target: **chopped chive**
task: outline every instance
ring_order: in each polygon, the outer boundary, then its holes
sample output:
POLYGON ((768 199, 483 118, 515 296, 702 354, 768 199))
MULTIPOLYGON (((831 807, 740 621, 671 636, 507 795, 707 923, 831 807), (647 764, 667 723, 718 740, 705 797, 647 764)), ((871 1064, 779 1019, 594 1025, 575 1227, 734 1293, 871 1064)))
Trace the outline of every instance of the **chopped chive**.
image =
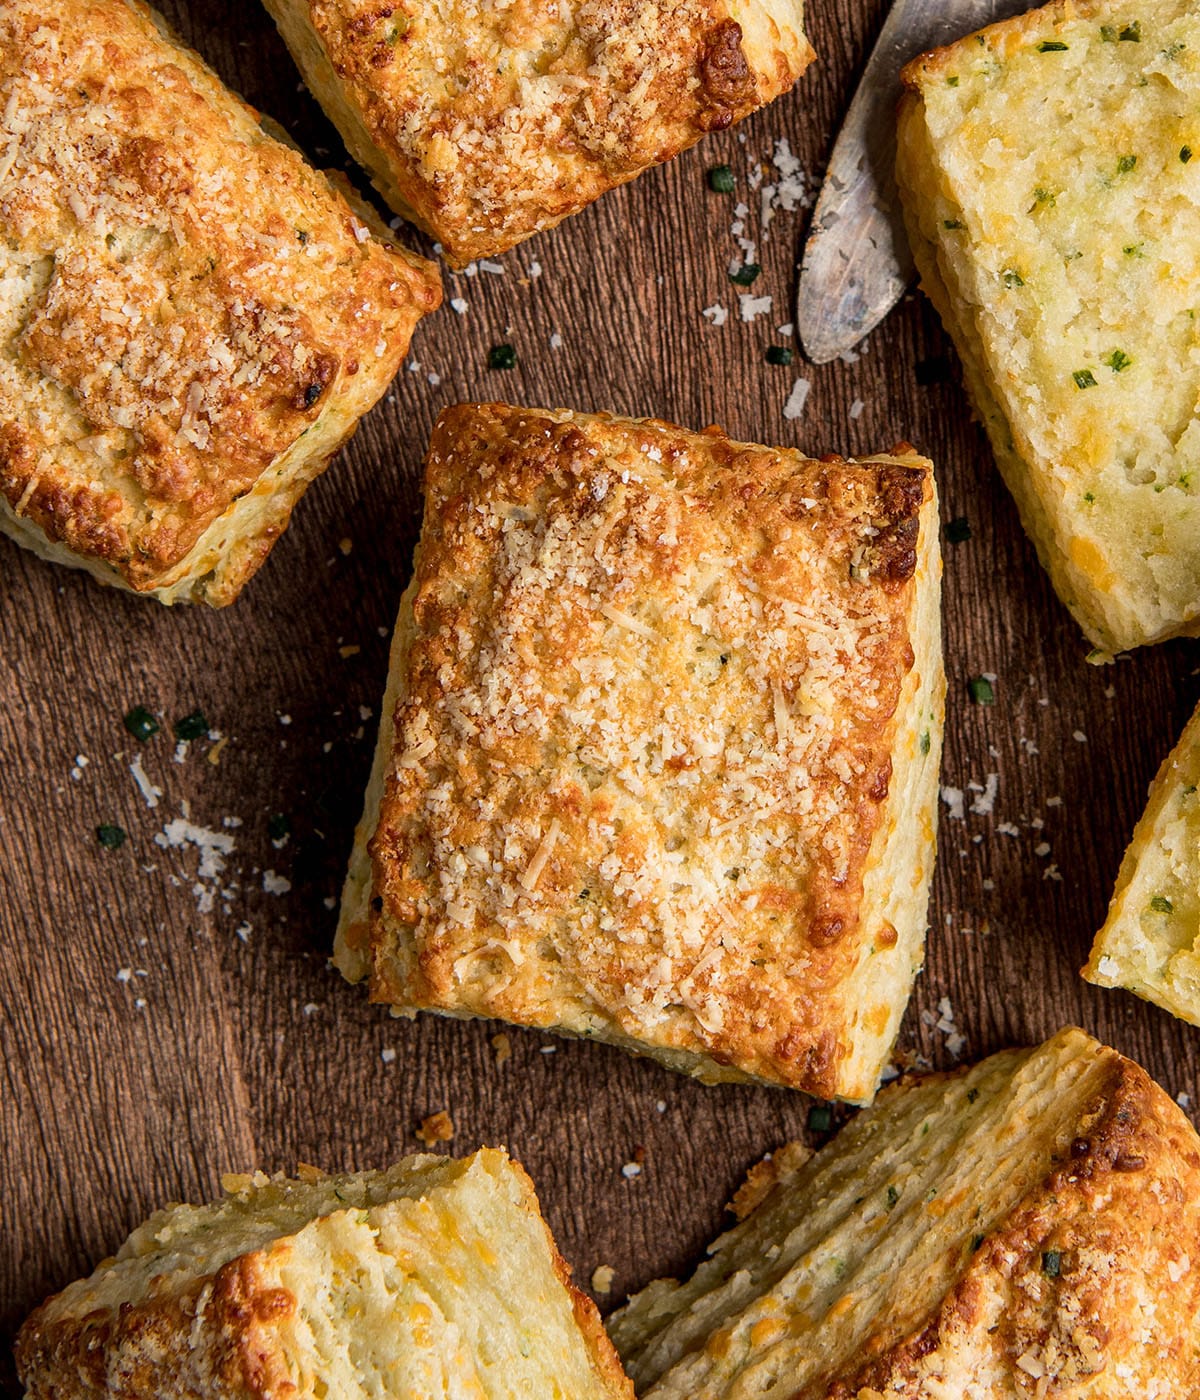
POLYGON ((1084 495, 1083 499, 1086 504, 1094 504, 1096 499, 1095 495, 1092 491, 1088 491, 1084 495))
POLYGON ((786 366, 792 364, 794 357, 794 352, 790 347, 782 346, 769 346, 765 353, 765 359, 767 363, 776 366, 786 366))
POLYGON ((272 841, 281 841, 290 835, 292 828, 289 818, 284 814, 278 813, 272 815, 268 820, 267 827, 269 836, 272 841))
POLYGON ((931 740, 929 731, 923 731, 919 737, 919 751, 922 756, 926 755, 930 752, 931 744, 931 740))
POLYGON ((714 192, 722 194, 729 194, 735 191, 735 178, 730 165, 722 164, 710 168, 707 173, 707 185, 714 192))
POLYGON ((1134 154, 1125 154, 1118 159, 1117 168, 1118 173, 1126 173, 1134 169, 1137 163, 1137 156, 1134 154))
POLYGON ((1057 1250, 1051 1250, 1043 1253, 1041 1263, 1042 1271, 1044 1275, 1050 1278, 1058 1278, 1061 1273, 1061 1252, 1057 1250))
POLYGON ((517 356, 514 347, 510 344, 501 344, 491 348, 488 353, 487 360, 488 368, 494 370, 506 370, 514 368, 517 362, 517 356))
POLYGON ((1192 159, 1192 151, 1189 146, 1185 145, 1179 150, 1179 158, 1182 163, 1186 164, 1192 159))
POLYGON ((738 286, 751 286, 761 273, 761 266, 756 263, 744 263, 740 268, 729 274, 730 280, 738 286))
POLYGON ((971 1253, 979 1252, 978 1251, 984 1242, 985 1238, 984 1234, 977 1234, 972 1237, 971 1246, 971 1253))
POLYGON ((1102 41, 1108 43, 1112 43, 1117 41, 1117 31, 1115 26, 1106 24, 1101 24, 1100 31, 1102 41))
POLYGON ((893 1185, 889 1185, 886 1192, 886 1206, 889 1211, 895 1207, 899 1199, 899 1193, 897 1188, 893 1185))
POLYGON ((99 825, 96 829, 96 838, 101 847, 107 850, 117 850, 126 842, 127 835, 123 828, 116 824, 107 823, 99 825))
POLYGON ((1073 372, 1072 377, 1076 385, 1077 389, 1083 390, 1091 387, 1095 387, 1097 382, 1093 373, 1090 369, 1081 369, 1073 372))
POLYGON ((1052 192, 1042 187, 1037 187, 1034 191, 1034 196, 1035 202, 1039 204, 1048 203, 1052 206, 1056 203, 1056 197, 1052 192))
POLYGON ((1055 40, 1041 41, 1037 46, 1038 52, 1042 53, 1067 51, 1069 46, 1064 42, 1055 40))
POLYGON ((955 219, 947 219, 942 221, 944 229, 951 230, 962 230, 965 226, 962 221, 955 219))
POLYGON ((1026 285, 1023 278, 1015 269, 1005 269, 1002 274, 1002 281, 1004 286, 1009 289, 1026 285))
POLYGON ((1122 251, 1125 256, 1141 258, 1145 257, 1144 248, 1144 243, 1140 242, 1136 244, 1124 245, 1122 251))
POLYGON ((203 712, 197 709, 175 722, 173 726, 173 732, 177 740, 188 742, 201 738, 208 734, 210 726, 203 712))
POLYGON ((145 742, 160 730, 160 725, 153 715, 143 706, 139 705, 131 709, 124 717, 123 723, 128 732, 141 742, 145 742))
POLYGON ((807 1122, 808 1130, 814 1133, 824 1133, 830 1131, 832 1124, 832 1111, 828 1105, 816 1105, 809 1110, 807 1122))
POLYGON ((947 86, 952 87, 957 87, 959 84, 959 78, 957 75, 953 75, 947 78, 947 86))
POLYGON ((978 676, 968 679, 968 691, 973 702, 979 705, 989 706, 995 703, 995 694, 993 685, 986 676, 978 676))
POLYGON ((1120 41, 1133 42, 1140 42, 1141 38, 1140 27, 1140 22, 1136 21, 1131 24, 1124 26, 1119 32, 1118 37, 1120 41))
POLYGON ((974 1088, 969 1089, 966 1096, 969 1104, 973 1104, 978 1100, 980 1092, 978 1088, 974 1088))
POLYGON ((1102 361, 1115 373, 1119 373, 1128 367, 1132 362, 1131 358, 1121 349, 1115 349, 1102 361))
POLYGON ((1156 912, 1168 914, 1173 913, 1173 903, 1167 898, 1160 895, 1156 895, 1150 901, 1150 908, 1156 912))
POLYGON ((971 529, 967 518, 959 516, 947 522, 944 528, 944 537, 950 543, 956 544, 964 542, 971 538, 971 529))

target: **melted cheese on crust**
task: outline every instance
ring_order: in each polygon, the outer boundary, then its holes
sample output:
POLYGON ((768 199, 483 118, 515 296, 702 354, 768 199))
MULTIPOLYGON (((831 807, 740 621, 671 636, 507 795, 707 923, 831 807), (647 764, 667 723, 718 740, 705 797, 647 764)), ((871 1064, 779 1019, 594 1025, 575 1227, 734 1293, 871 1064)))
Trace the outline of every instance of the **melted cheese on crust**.
POLYGON ((351 977, 369 972, 372 997, 400 1011, 486 1016, 608 1039, 710 1079, 754 1077, 862 1099, 871 1097, 920 959, 932 851, 941 697, 934 489, 928 464, 916 457, 826 463, 657 423, 520 410, 490 404, 443 413, 427 459, 425 523, 414 577, 398 627, 389 705, 369 808, 382 796, 372 847, 376 912, 368 915, 362 826, 344 910, 338 962, 351 977))
POLYGON ((432 266, 378 241, 387 235, 379 220, 259 127, 256 114, 226 91, 196 56, 173 41, 145 7, 120 0, 72 0, 49 9, 26 0, 0 0, 0 499, 0 528, 42 553, 87 567, 100 578, 163 597, 229 602, 281 532, 295 499, 393 377, 419 316, 441 300, 432 266))
POLYGON ((600 194, 690 146, 709 130, 725 127, 788 89, 814 56, 803 33, 801 0, 685 0, 681 3, 639 3, 635 0, 507 0, 499 5, 470 0, 378 5, 369 0, 266 0, 306 79, 387 201, 439 239, 454 266, 501 251, 583 207, 600 194))

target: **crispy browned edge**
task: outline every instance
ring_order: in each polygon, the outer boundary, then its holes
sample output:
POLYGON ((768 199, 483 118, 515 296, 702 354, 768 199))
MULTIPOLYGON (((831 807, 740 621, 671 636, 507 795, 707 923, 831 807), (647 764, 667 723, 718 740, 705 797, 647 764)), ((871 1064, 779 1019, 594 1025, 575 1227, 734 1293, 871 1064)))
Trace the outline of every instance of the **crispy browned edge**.
MULTIPOLYGON (((302 1400, 275 1341, 274 1330, 295 1312, 297 1304, 292 1292, 265 1284, 262 1263, 269 1247, 234 1258, 210 1277, 197 1280, 179 1295, 111 1309, 99 1309, 82 1318, 66 1317, 47 1327, 40 1320, 50 1300, 34 1311, 21 1328, 14 1347, 18 1373, 26 1389, 26 1400, 173 1400, 302 1400), (110 1358, 119 1352, 124 1363, 114 1375, 109 1372, 110 1358)), ((525 1205, 542 1226, 554 1273, 565 1288, 599 1382, 614 1400, 633 1400, 634 1392, 593 1302, 573 1284, 571 1267, 562 1256, 541 1210, 534 1183, 522 1166, 501 1147, 498 1151, 521 1181, 528 1194, 525 1205)))
MULTIPOLYGON (((167 558, 144 561, 128 556, 117 528, 104 519, 104 499, 83 485, 70 489, 51 482, 26 495, 28 443, 20 423, 0 424, 0 468, 11 467, 17 474, 9 507, 25 496, 27 509, 38 507, 42 519, 19 533, 10 525, 5 531, 42 557, 63 561, 68 555, 102 581, 140 593, 155 594, 170 575, 179 571, 207 532, 236 511, 240 497, 235 497, 224 510, 205 522, 199 536, 167 558)), ((287 527, 296 502, 353 435, 362 417, 385 391, 390 374, 365 396, 341 391, 346 400, 361 399, 359 406, 335 404, 334 418, 351 409, 342 431, 322 451, 290 468, 287 481, 274 494, 261 528, 228 546, 212 570, 196 578, 180 599, 222 607, 234 601, 247 581, 257 572, 287 527)), ((442 300, 441 281, 434 264, 398 249, 376 211, 363 202, 341 171, 320 172, 300 153, 313 177, 323 177, 331 200, 347 203, 370 230, 376 249, 388 258, 392 281, 406 283, 412 301, 395 319, 398 331, 387 357, 398 367, 421 316, 437 309, 442 300)), ((299 153, 284 131, 227 88, 199 53, 184 43, 160 13, 144 0, 120 0, 152 40, 157 39, 179 59, 195 94, 206 103, 242 111, 277 143, 299 153)), ((300 437, 258 477, 264 481, 284 460, 297 454, 300 437)), ((310 414, 309 428, 318 423, 327 410, 323 404, 310 414)))
MULTIPOLYGON (((1180 1384, 1179 1398, 1200 1396, 1200 1349, 1195 1320, 1200 1309, 1200 1139, 1182 1111, 1142 1067, 1105 1045, 1094 1046, 1109 1063, 1105 1082, 1080 1114, 1067 1160, 1055 1166, 1037 1189, 983 1242, 950 1292, 935 1304, 927 1320, 896 1344, 869 1338, 864 1347, 867 1358, 852 1374, 798 1390, 793 1400, 922 1400, 928 1397, 920 1364, 939 1350, 943 1337, 980 1323, 988 1275, 1002 1280, 1010 1298, 1001 1323, 1002 1336, 1010 1338, 1020 1320, 1013 1282, 1034 1274, 1053 1295, 1040 1314, 1048 1320, 1071 1313, 1073 1303, 1083 1321, 1101 1318, 1100 1291, 1079 1287, 1069 1263, 1056 1278, 1045 1274, 1041 1257, 1049 1248, 1066 1257, 1100 1233, 1111 1242, 1114 1222, 1134 1251, 1143 1238, 1178 1236, 1181 1210, 1191 1204, 1192 1267, 1179 1283, 1162 1283, 1159 1332, 1182 1370, 1170 1379, 1180 1384), (1170 1205, 1156 1198, 1152 1185, 1159 1184, 1170 1205), (1182 1352, 1191 1337, 1191 1362, 1182 1352)), ((784 1186, 804 1158, 794 1155, 799 1144, 788 1144, 751 1171, 742 1190, 751 1192, 752 1210, 780 1183, 784 1186)), ((964 1076, 963 1071, 906 1077, 884 1091, 886 1097, 913 1083, 964 1076)))
MULTIPOLYGON (((433 184, 415 171, 391 138, 383 118, 395 115, 371 100, 374 73, 396 60, 395 53, 372 39, 367 28, 348 22, 358 43, 340 42, 327 24, 318 31, 313 0, 264 0, 308 85, 338 129, 352 155, 370 174, 375 188, 391 208, 439 241, 450 267, 460 270, 475 259, 500 254, 535 234, 549 230, 608 191, 633 180, 647 168, 667 162, 712 132, 726 129, 789 90, 817 55, 805 35, 799 35, 804 52, 793 73, 781 51, 775 50, 776 74, 755 74, 742 51, 743 32, 724 0, 711 0, 713 26, 694 43, 696 85, 677 84, 664 101, 661 93, 655 121, 672 134, 656 146, 654 158, 632 169, 596 160, 589 179, 573 181, 566 189, 549 191, 537 214, 522 221, 478 218, 470 228, 447 222, 433 184)), ((378 13, 391 15, 386 5, 378 13)))
MULTIPOLYGON (((620 1032, 590 1031, 592 1037, 657 1060, 707 1082, 753 1082, 787 1086, 829 1098, 837 1093, 839 1069, 848 1052, 832 1026, 818 1016, 812 1021, 810 1041, 791 1052, 798 1063, 792 1073, 780 1068, 778 1055, 768 1064, 760 1054, 751 1065, 728 1049, 649 1045, 620 1032)), ((933 491, 931 467, 906 441, 892 446, 890 456, 917 456, 921 466, 829 455, 804 460, 831 468, 874 469, 894 520, 879 540, 883 586, 889 590, 912 587, 916 570, 919 518, 933 491)), ((370 1001, 402 1007, 409 1016, 418 1010, 470 1018, 480 1014, 445 1005, 429 992, 415 996, 412 983, 398 984, 383 949, 384 934, 392 918, 388 913, 390 872, 381 855, 382 836, 391 800, 387 792, 382 795, 379 821, 368 844, 372 867, 372 897, 366 927, 359 921, 345 926, 346 946, 360 952, 364 943, 370 948, 370 1001)), ((426 528, 430 524, 431 480, 441 458, 462 433, 461 419, 476 427, 490 415, 492 430, 511 441, 511 421, 525 417, 570 432, 571 422, 546 417, 565 410, 520 409, 503 403, 466 403, 444 408, 435 425, 425 463, 426 528)), ((778 450, 731 440, 716 426, 697 433, 661 419, 636 420, 687 438, 717 460, 757 452, 774 456, 778 450)), ((814 928, 829 923, 838 929, 838 936, 812 946, 830 959, 838 955, 848 975, 856 950, 840 935, 844 924, 859 932, 858 910, 830 905, 814 918, 814 928)), ((873 822, 856 843, 860 868, 865 869, 881 825, 886 797, 875 806, 873 822)), ((396 633, 405 632, 404 658, 415 635, 413 620, 403 609, 396 633)), ((913 665, 912 639, 906 636, 902 650, 909 656, 898 685, 913 665)), ((585 416, 619 424, 629 420, 603 413, 585 416)), ((404 600, 415 599, 419 578, 415 574, 404 600)), ((419 985, 430 986, 417 954, 419 985)), ((573 1032, 557 1024, 547 1026, 562 1035, 573 1032)), ((894 712, 883 724, 894 724, 894 712)), ((800 1039, 793 1028, 790 1040, 800 1039)))

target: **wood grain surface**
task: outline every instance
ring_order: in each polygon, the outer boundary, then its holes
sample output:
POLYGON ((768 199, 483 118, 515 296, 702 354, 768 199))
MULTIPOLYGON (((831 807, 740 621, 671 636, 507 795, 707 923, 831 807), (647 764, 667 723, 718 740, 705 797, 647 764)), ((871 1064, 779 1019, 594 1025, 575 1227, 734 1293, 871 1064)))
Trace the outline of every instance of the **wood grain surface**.
MULTIPOLYGON (((879 0, 812 0, 809 29, 820 59, 787 98, 502 259, 503 273, 445 279, 467 310, 444 309, 418 330, 409 367, 296 513, 293 526, 240 601, 227 611, 173 610, 115 593, 0 542, 0 1214, 0 1391, 16 1393, 8 1345, 26 1311, 109 1253, 150 1210, 170 1200, 211 1198, 225 1170, 380 1166, 420 1147, 415 1132, 425 1115, 448 1108, 457 1128, 451 1149, 506 1143, 531 1172, 562 1250, 585 1285, 599 1263, 616 1270, 606 1308, 657 1274, 689 1267, 718 1226, 737 1179, 763 1152, 805 1131, 810 1100, 785 1091, 703 1087, 612 1049, 510 1030, 511 1059, 498 1063, 491 1024, 393 1020, 328 968, 338 892, 369 765, 391 626, 418 527, 420 458, 437 411, 465 398, 651 414, 764 442, 853 454, 909 440, 938 464, 944 519, 967 518, 971 539, 945 546, 945 635, 950 682, 943 782, 967 793, 963 820, 944 807, 927 959, 898 1047, 937 1066, 952 1064, 943 997, 970 1058, 1077 1023, 1145 1064, 1170 1092, 1199 1098, 1199 1033, 1125 994, 1090 989, 1078 975, 1150 780, 1200 693, 1196 643, 1168 643, 1098 670, 1039 567, 966 406, 953 353, 926 302, 912 295, 869 340, 858 362, 772 368, 762 356, 790 315, 805 211, 777 213, 759 253, 773 314, 742 323, 728 271, 735 200, 748 201, 747 234, 758 238, 761 200, 748 175, 785 138, 814 184, 882 13, 879 0), (154 840, 182 814, 234 840, 217 877, 198 879, 199 851, 154 840), (193 743, 177 762, 170 723, 199 707, 225 741, 193 743), (121 725, 137 703, 161 717, 163 732, 141 745, 121 725), (710 193, 703 174, 723 161, 738 175, 735 197, 710 193), (781 411, 798 375, 812 382, 802 417, 788 421, 781 411), (972 705, 966 679, 995 673, 995 706, 972 705), (515 345, 517 368, 489 372, 485 353, 499 341, 515 345), (94 831, 104 821, 129 831, 123 849, 102 850, 94 831), (992 812, 969 811, 988 774, 999 775, 992 812), (162 795, 150 808, 130 772, 136 759, 162 795), (268 822, 282 814, 292 834, 276 847, 268 822), (721 328, 700 313, 717 302, 731 311, 721 328)), ((320 164, 344 165, 343 151, 254 0, 179 0, 166 12, 228 82, 281 122, 320 164)))

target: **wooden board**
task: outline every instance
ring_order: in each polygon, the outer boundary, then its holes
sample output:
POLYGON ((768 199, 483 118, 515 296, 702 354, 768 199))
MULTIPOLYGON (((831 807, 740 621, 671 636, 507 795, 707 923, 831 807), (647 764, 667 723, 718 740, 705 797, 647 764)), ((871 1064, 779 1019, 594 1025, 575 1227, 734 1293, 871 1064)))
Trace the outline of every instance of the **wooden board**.
MULTIPOLYGON (((210 1198, 225 1170, 378 1166, 416 1149, 420 1119, 448 1108, 457 1127, 453 1150, 505 1142, 530 1170, 563 1250, 584 1283, 601 1262, 616 1269, 610 1307, 630 1288, 695 1261, 746 1166, 788 1137, 805 1134, 808 1099, 781 1091, 703 1087, 611 1049, 511 1031, 512 1058, 498 1064, 490 1025, 391 1019, 327 967, 337 895, 369 764, 393 618, 418 526, 418 464, 440 408, 473 397, 654 415, 818 453, 871 451, 906 437, 938 463, 944 518, 967 517, 971 540, 946 546, 945 621, 950 693, 943 783, 966 790, 998 774, 993 811, 944 819, 927 961, 900 1039, 901 1049, 948 1066, 947 1031, 928 1024, 945 998, 970 1058, 1077 1023, 1143 1062, 1168 1089, 1199 1101, 1200 1035, 1130 996, 1091 989, 1077 977, 1150 779, 1197 701, 1197 645, 1167 644, 1100 670, 1085 664, 1086 644, 1048 587, 966 406, 952 352, 926 302, 910 296, 850 365, 769 367, 762 354, 790 318, 805 211, 777 213, 766 240, 748 176, 785 138, 806 172, 819 171, 882 11, 878 0, 813 0, 810 31, 821 60, 785 100, 502 259, 503 273, 446 279, 467 310, 444 309, 417 332, 412 364, 296 514, 295 523, 238 604, 226 611, 172 610, 117 594, 0 542, 0 1212, 0 1389, 14 1389, 10 1337, 34 1303, 92 1267, 150 1210, 169 1200, 210 1198), (746 199, 773 313, 743 324, 727 272, 735 198, 746 199), (182 813, 235 841, 218 878, 197 882, 198 852, 154 841, 182 813), (169 723, 199 707, 227 740, 196 744, 176 763, 169 723), (139 746, 121 719, 137 703, 164 717, 163 733, 139 746), (738 174, 736 198, 708 192, 703 172, 724 161, 738 174), (117 822, 131 834, 123 850, 101 850, 93 834, 99 822, 117 822), (995 706, 971 705, 965 680, 995 672, 995 706), (787 421, 781 411, 798 375, 812 381, 803 416, 787 421), (517 369, 489 372, 485 352, 500 341, 517 347, 517 369), (151 810, 130 773, 136 758, 161 796, 151 810), (291 822, 287 844, 274 848, 267 823, 278 813, 291 822), (719 302, 732 313, 719 329, 700 313, 719 302)), ((307 94, 264 12, 247 0, 179 0, 166 10, 217 70, 326 165, 342 162, 342 147, 307 94)))

